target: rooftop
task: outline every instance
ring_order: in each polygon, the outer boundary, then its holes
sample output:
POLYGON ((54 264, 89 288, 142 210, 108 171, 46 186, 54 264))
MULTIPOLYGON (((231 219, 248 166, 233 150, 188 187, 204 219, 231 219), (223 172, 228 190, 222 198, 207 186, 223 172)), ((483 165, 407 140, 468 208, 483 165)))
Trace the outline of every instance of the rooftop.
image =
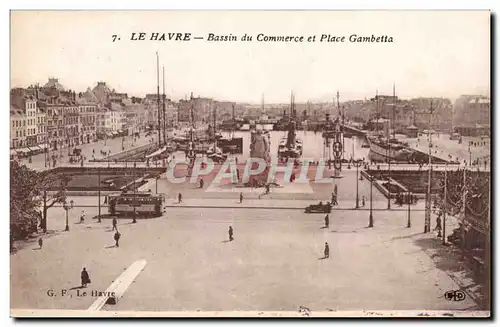
POLYGON ((65 89, 59 82, 57 78, 49 78, 48 82, 44 85, 44 88, 54 88, 60 91, 64 91, 65 89))

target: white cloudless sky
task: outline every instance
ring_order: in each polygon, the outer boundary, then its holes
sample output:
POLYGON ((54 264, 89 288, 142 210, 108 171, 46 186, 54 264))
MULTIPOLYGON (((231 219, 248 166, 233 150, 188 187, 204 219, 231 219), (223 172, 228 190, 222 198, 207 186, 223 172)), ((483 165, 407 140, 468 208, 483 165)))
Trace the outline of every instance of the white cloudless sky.
POLYGON ((165 67, 166 88, 168 96, 177 99, 191 93, 223 100, 260 103, 263 93, 266 102, 288 102, 291 89, 296 93, 296 102, 331 100, 338 89, 341 101, 373 97, 377 89, 381 94, 391 94, 395 82, 397 95, 404 98, 423 96, 441 96, 455 98, 462 94, 488 94, 490 86, 490 13, 486 11, 262 11, 241 12, 193 11, 145 11, 141 12, 87 11, 12 11, 11 16, 11 87, 24 86, 38 82, 43 85, 49 77, 57 77, 66 88, 82 91, 96 85, 97 81, 104 81, 117 91, 139 96, 156 92, 156 51, 160 57, 160 70, 165 67), (206 39, 187 42, 171 41, 130 41, 133 32, 155 33, 189 33, 206 39), (261 33, 270 36, 300 35, 305 37, 317 35, 316 42, 290 43, 273 43, 257 42, 256 36, 261 33), (253 35, 253 42, 206 42, 207 33, 219 35, 253 35), (394 43, 351 43, 347 40, 352 33, 361 36, 391 36, 394 43), (347 37, 345 43, 318 42, 322 34, 347 37), (120 37, 119 41, 111 42, 114 34, 120 37))

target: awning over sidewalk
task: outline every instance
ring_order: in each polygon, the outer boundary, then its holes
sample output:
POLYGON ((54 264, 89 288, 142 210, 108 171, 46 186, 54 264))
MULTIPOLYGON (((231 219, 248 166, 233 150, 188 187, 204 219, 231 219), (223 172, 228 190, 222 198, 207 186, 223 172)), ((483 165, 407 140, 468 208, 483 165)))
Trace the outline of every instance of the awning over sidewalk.
POLYGON ((38 145, 32 145, 34 146, 30 146, 27 148, 31 151, 29 152, 34 152, 42 150, 38 145))
POLYGON ((104 134, 108 137, 112 137, 114 135, 112 133, 108 132, 104 134))
POLYGON ((15 152, 26 154, 32 151, 28 148, 19 148, 14 150, 17 151, 15 152))
POLYGON ((41 149, 45 149, 48 148, 48 144, 42 144, 38 145, 41 149))
POLYGON ((118 135, 118 132, 114 131, 115 132, 112 132, 113 137, 114 136, 118 135))

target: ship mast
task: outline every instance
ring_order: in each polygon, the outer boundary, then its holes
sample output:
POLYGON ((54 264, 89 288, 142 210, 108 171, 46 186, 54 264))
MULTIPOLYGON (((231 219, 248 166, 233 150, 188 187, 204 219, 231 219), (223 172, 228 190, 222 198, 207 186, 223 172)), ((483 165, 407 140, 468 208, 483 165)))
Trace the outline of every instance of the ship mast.
POLYGON ((161 146, 161 119, 160 102, 159 83, 159 59, 158 52, 156 52, 157 60, 157 104, 158 124, 158 148, 162 147, 161 146))
POLYGON ((190 141, 193 142, 194 140, 194 134, 193 136, 195 126, 194 117, 194 110, 193 106, 194 106, 193 94, 191 91, 191 96, 190 116, 191 123, 190 134, 190 141))
POLYGON ((379 111, 379 105, 378 88, 376 91, 376 112, 375 129, 376 134, 378 134, 378 130, 379 116, 380 116, 379 111))
POLYGON ((232 122, 230 132, 230 138, 233 139, 234 137, 234 131, 236 122, 235 121, 235 106, 233 102, 232 107, 232 122))
POLYGON ((391 123, 393 131, 393 138, 395 138, 395 129, 394 125, 395 111, 397 103, 395 89, 395 82, 393 85, 393 102, 392 119, 391 123))
POLYGON ((166 104, 165 85, 165 70, 163 65, 163 96, 162 94, 163 102, 163 140, 165 146, 166 144, 166 104))
POLYGON ((213 128, 214 144, 214 150, 216 149, 217 145, 216 128, 216 122, 217 108, 215 105, 213 108, 213 128))
POLYGON ((345 147, 344 136, 344 115, 343 111, 341 112, 339 103, 339 99, 340 95, 338 90, 336 94, 337 104, 337 109, 339 113, 340 116, 341 114, 341 120, 342 124, 341 126, 342 144, 342 160, 344 160, 345 147))

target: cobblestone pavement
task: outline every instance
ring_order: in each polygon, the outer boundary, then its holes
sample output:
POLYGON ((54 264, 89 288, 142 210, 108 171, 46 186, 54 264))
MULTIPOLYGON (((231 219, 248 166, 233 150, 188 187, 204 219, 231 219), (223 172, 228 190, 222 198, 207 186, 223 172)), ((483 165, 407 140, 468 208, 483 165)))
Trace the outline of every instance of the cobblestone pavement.
MULTIPOLYGON (((92 281, 88 290, 104 291, 119 274, 136 260, 144 259, 148 262, 145 269, 130 287, 117 305, 105 306, 105 310, 279 310, 296 311, 301 305, 314 311, 337 310, 446 310, 471 308, 476 305, 469 297, 463 302, 451 302, 444 299, 443 293, 459 287, 446 270, 438 269, 426 252, 429 240, 435 240, 435 234, 423 234, 423 213, 414 213, 411 228, 406 228, 407 213, 399 211, 389 213, 382 211, 374 211, 375 228, 367 228, 367 211, 333 211, 330 220, 330 229, 323 229, 323 214, 305 214, 299 210, 171 208, 163 218, 139 220, 137 224, 130 224, 130 220, 120 220, 119 227, 122 237, 120 248, 114 248, 109 219, 101 223, 86 221, 84 225, 75 223, 78 218, 74 212, 70 222, 71 230, 46 239, 42 250, 35 250, 35 245, 26 247, 11 256, 11 302, 11 308, 68 309, 87 309, 95 299, 90 296, 77 296, 77 290, 71 290, 68 296, 61 296, 61 290, 78 286, 81 267, 88 267, 92 281), (330 259, 321 260, 325 241, 330 244, 330 259), (235 238, 234 242, 227 242, 228 225, 234 226, 235 238), (55 289, 57 296, 51 297, 46 294, 49 289, 55 289)), ((53 208, 51 212, 50 228, 60 230, 64 228, 64 213, 61 208, 53 208)), ((96 208, 88 208, 86 213, 88 217, 96 213, 96 208)))

